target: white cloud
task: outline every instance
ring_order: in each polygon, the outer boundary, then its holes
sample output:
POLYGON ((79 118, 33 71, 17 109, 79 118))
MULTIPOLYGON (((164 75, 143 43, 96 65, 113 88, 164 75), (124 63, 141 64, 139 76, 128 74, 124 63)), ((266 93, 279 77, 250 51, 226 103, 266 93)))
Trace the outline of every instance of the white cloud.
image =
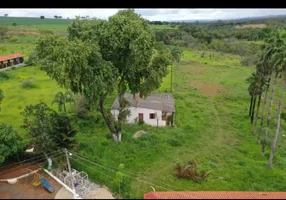
MULTIPOLYGON (((142 15, 145 18, 149 20, 195 20, 212 19, 216 20, 221 19, 232 19, 250 17, 258 16, 277 15, 286 14, 286 9, 135 9, 137 13, 142 15)), ((22 17, 38 17, 42 15, 46 17, 51 18, 55 15, 59 15, 65 18, 73 18, 76 16, 87 16, 107 19, 110 16, 116 13, 120 9, 0 9, 0 16, 3 16, 5 14, 9 14, 9 16, 22 17)))

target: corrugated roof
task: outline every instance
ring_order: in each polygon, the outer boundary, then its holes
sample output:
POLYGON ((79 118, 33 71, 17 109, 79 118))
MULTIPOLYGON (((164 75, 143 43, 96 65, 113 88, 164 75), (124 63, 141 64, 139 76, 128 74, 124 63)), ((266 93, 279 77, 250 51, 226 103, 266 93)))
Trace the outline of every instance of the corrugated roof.
MULTIPOLYGON (((140 98, 137 104, 137 107, 151 109, 157 110, 161 110, 167 112, 174 112, 175 110, 174 106, 174 102, 172 94, 160 94, 152 93, 147 97, 144 99, 145 98, 140 98)), ((126 93, 125 92, 124 96, 128 101, 130 104, 130 106, 136 107, 136 101, 133 96, 132 94, 126 93)), ((114 102, 112 106, 112 109, 118 109, 119 107, 118 97, 114 102)))
POLYGON ((0 62, 3 61, 5 61, 17 58, 22 57, 24 57, 24 55, 18 53, 14 53, 16 54, 13 54, 5 56, 0 56, 0 62))
POLYGON ((187 191, 189 192, 152 192, 144 194, 144 199, 286 199, 286 192, 260 192, 230 191, 199 191, 193 192, 187 191))

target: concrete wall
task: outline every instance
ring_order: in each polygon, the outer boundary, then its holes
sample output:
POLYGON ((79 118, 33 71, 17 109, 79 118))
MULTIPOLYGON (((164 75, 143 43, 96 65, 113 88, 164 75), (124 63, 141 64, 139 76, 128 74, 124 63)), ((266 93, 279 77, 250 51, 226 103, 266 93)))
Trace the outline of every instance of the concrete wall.
MULTIPOLYGON (((143 113, 143 119, 146 124, 153 126, 157 126, 157 117, 158 119, 158 126, 166 126, 166 121, 162 120, 162 111, 158 110, 149 109, 143 108, 129 107, 129 108, 131 115, 128 117, 127 118, 128 123, 132 124, 136 123, 135 122, 136 117, 139 121, 139 116, 138 118, 139 113, 143 113), (149 113, 156 113, 156 118, 154 119, 150 119, 149 113)), ((111 110, 111 112, 116 119, 119 112, 118 110, 111 110)))

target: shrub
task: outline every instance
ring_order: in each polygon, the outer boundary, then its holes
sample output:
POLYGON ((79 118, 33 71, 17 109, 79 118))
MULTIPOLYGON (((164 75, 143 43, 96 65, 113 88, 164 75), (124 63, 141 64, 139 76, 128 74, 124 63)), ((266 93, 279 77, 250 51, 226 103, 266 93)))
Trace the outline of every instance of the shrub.
POLYGON ((144 125, 145 122, 143 121, 145 120, 139 119, 138 121, 138 125, 144 125))
POLYGON ((35 65, 35 62, 36 54, 34 50, 32 53, 31 51, 28 61, 24 62, 28 65, 33 66, 35 65))
POLYGON ((14 22, 13 24, 12 22, 12 26, 16 26, 18 25, 14 22))
POLYGON ((255 65, 256 61, 257 61, 257 57, 255 56, 248 56, 244 58, 240 63, 241 65, 246 66, 251 66, 255 65))
POLYGON ((52 30, 46 29, 42 29, 41 28, 40 33, 44 35, 47 34, 54 34, 54 31, 52 30))
POLYGON ((21 87, 24 88, 34 88, 35 86, 29 79, 27 80, 26 80, 21 83, 21 87))
POLYGON ((199 172, 197 169, 197 166, 195 161, 192 160, 188 162, 188 165, 183 165, 177 164, 175 168, 176 174, 175 174, 177 178, 181 178, 189 180, 193 180, 194 181, 199 182, 205 179, 208 175, 208 173, 204 171, 199 172))
POLYGON ((2 72, 0 74, 0 81, 2 79, 3 80, 7 80, 11 77, 7 74, 8 73, 2 72))
POLYGON ((15 36, 13 36, 10 38, 10 42, 14 42, 18 41, 18 38, 15 36))

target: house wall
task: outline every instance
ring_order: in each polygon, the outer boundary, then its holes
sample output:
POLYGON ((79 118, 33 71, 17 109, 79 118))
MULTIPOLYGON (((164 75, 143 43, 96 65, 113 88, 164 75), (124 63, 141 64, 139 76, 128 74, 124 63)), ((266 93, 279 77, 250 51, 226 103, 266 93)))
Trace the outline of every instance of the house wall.
MULTIPOLYGON (((157 126, 157 117, 158 119, 158 126, 166 126, 166 121, 162 120, 162 111, 158 110, 149 109, 143 108, 129 107, 130 113, 131 115, 128 117, 127 118, 128 123, 132 124, 136 123, 135 122, 136 117, 138 120, 139 116, 138 118, 139 113, 143 113, 143 119, 145 123, 150 125, 153 126, 157 126), (150 113, 156 113, 156 118, 154 119, 150 119, 149 116, 150 113)), ((116 119, 119 112, 118 110, 111 110, 111 112, 116 119)))

